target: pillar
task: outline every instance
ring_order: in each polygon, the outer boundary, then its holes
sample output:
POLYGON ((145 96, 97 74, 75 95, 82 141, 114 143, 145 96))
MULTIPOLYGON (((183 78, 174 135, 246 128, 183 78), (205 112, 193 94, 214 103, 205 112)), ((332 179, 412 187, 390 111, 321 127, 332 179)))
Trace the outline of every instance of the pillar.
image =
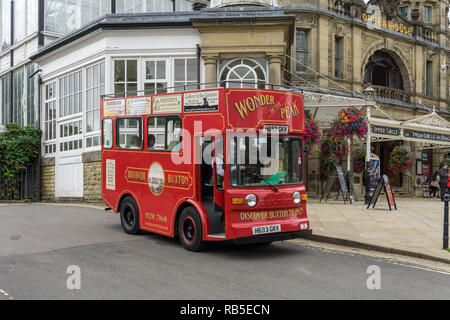
MULTIPOLYGON (((283 57, 280 55, 269 55, 268 57, 269 69, 269 83, 275 85, 282 85, 283 83, 281 68, 282 68, 282 63, 283 57)), ((273 89, 277 89, 276 87, 273 89)))
POLYGON ((210 55, 212 56, 204 56, 203 58, 205 66, 205 82, 207 83, 205 87, 208 89, 209 88, 215 88, 221 86, 218 84, 213 83, 217 81, 218 81, 217 76, 217 64, 218 58, 219 57, 215 56, 210 55))

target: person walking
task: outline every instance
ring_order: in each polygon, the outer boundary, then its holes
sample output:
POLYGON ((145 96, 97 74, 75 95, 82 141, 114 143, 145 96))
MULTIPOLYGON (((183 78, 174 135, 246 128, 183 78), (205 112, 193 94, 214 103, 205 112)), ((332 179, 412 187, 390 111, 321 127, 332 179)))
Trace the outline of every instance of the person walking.
POLYGON ((439 174, 439 184, 441 195, 441 200, 443 200, 443 196, 446 192, 449 178, 448 171, 448 166, 446 162, 443 162, 440 167, 439 174))
POLYGON ((430 187, 430 197, 435 198, 439 189, 439 172, 437 171, 435 171, 432 176, 431 178, 430 187))

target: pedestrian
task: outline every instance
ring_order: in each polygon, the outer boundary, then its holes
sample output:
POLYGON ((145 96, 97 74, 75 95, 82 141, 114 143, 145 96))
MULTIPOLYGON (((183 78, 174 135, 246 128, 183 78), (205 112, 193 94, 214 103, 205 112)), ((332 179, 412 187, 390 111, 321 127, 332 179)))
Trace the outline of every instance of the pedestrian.
POLYGON ((432 176, 431 178, 430 187, 430 197, 435 198, 439 189, 439 172, 437 171, 435 171, 432 176))
POLYGON ((448 166, 446 162, 442 162, 440 167, 439 174, 439 184, 441 195, 441 200, 443 200, 443 196, 446 192, 447 190, 447 186, 449 178, 448 171, 448 166))

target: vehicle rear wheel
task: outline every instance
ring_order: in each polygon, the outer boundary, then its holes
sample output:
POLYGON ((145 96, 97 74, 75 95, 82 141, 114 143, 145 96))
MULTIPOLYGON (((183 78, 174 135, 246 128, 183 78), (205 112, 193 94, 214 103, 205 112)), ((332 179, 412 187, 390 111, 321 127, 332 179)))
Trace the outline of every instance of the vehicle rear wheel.
POLYGON ((122 226, 125 232, 132 235, 137 235, 141 233, 139 226, 139 210, 137 205, 135 201, 132 197, 128 197, 123 200, 120 210, 120 214, 122 226))
POLYGON ((180 241, 184 248, 190 251, 197 252, 204 250, 206 246, 206 242, 202 241, 203 236, 203 232, 201 220, 199 215, 195 209, 191 207, 186 207, 182 212, 179 219, 178 229, 178 233, 180 241))

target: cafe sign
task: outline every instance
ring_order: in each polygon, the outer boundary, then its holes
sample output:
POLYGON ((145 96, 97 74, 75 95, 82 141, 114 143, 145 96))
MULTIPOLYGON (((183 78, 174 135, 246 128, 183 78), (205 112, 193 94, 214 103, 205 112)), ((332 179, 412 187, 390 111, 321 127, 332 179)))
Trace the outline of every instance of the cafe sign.
POLYGON ((413 130, 404 130, 404 136, 405 138, 409 138, 416 139, 433 141, 450 143, 450 135, 439 134, 435 133, 417 131, 413 130))
POLYGON ((372 126, 372 132, 375 134, 383 135, 396 136, 400 136, 401 134, 401 130, 397 128, 388 127, 384 126, 372 126))
POLYGON ((409 128, 402 128, 400 127, 396 128, 387 126, 375 125, 371 125, 371 131, 374 136, 383 138, 392 137, 399 140, 420 141, 427 141, 431 143, 435 142, 436 143, 446 144, 450 144, 450 136, 443 133, 436 133, 424 131, 417 130, 409 128))

